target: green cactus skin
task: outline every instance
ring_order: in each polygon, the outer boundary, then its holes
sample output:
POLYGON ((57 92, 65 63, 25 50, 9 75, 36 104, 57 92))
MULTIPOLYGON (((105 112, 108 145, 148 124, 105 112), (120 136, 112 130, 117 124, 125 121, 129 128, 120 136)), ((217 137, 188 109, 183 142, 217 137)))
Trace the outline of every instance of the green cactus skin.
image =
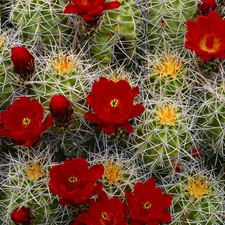
POLYGON ((224 113, 225 111, 225 84, 224 80, 217 82, 217 84, 213 87, 207 86, 207 88, 201 99, 202 104, 199 108, 198 112, 197 113, 198 117, 197 122, 199 129, 202 135, 202 139, 209 143, 210 144, 216 147, 220 147, 224 146, 224 141, 225 133, 224 135, 225 117, 224 113))
POLYGON ((168 192, 172 195, 173 199, 172 215, 173 219, 172 225, 220 225, 224 224, 223 219, 223 214, 224 208, 223 204, 224 198, 224 191, 221 184, 216 180, 217 178, 209 171, 204 174, 200 171, 193 175, 190 175, 185 173, 181 174, 176 173, 173 177, 173 182, 165 186, 168 192))
MULTIPOLYGON (((21 206, 29 207, 32 211, 35 217, 33 225, 54 224, 62 225, 63 224, 67 224, 70 214, 67 207, 59 205, 57 196, 53 195, 50 191, 48 186, 49 176, 49 170, 51 166, 51 156, 47 149, 46 149, 41 153, 30 154, 32 153, 27 154, 27 149, 22 149, 19 154, 19 158, 17 159, 10 157, 8 171, 6 176, 2 183, 2 187, 3 193, 0 197, 0 216, 1 214, 0 220, 2 225, 14 225, 10 218, 10 213, 15 209, 21 206)), ((32 151, 31 149, 28 151, 32 151)))
POLYGON ((12 8, 10 18, 11 21, 14 25, 21 33, 22 36, 25 41, 31 41, 34 43, 40 43, 45 44, 50 47, 58 44, 60 45, 69 39, 71 34, 72 29, 69 23, 68 15, 63 14, 63 8, 67 2, 63 0, 50 0, 52 1, 44 0, 16 0, 12 8))
POLYGON ((185 39, 186 25, 186 21, 190 19, 194 19, 194 15, 197 10, 197 5, 195 0, 153 0, 149 2, 149 23, 148 28, 149 40, 150 44, 153 48, 160 45, 163 46, 165 41, 173 46, 178 46, 182 47, 184 43, 185 39))
POLYGON ((135 1, 131 0, 122 0, 121 5, 118 9, 105 12, 105 13, 101 19, 98 29, 93 40, 93 45, 91 48, 91 54, 94 59, 98 62, 102 63, 103 65, 109 63, 113 62, 114 59, 120 60, 121 57, 124 58, 128 56, 130 57, 134 54, 135 46, 138 40, 138 36, 141 34, 141 30, 140 25, 141 24, 140 11, 135 1), (124 51, 126 53, 121 53, 124 51))
MULTIPOLYGON (((182 157, 188 157, 189 155, 188 151, 190 150, 191 144, 191 135, 189 130, 190 128, 190 120, 187 116, 181 114, 180 109, 176 111, 177 118, 175 120, 174 124, 161 124, 157 118, 157 104, 153 103, 151 108, 146 108, 141 120, 143 119, 143 122, 140 122, 138 127, 134 135, 132 142, 134 141, 134 146, 137 145, 137 151, 142 159, 143 158, 145 164, 148 164, 150 168, 154 169, 163 168, 167 168, 172 166, 172 162, 182 157)), ((167 117, 170 118, 170 116, 167 117)))

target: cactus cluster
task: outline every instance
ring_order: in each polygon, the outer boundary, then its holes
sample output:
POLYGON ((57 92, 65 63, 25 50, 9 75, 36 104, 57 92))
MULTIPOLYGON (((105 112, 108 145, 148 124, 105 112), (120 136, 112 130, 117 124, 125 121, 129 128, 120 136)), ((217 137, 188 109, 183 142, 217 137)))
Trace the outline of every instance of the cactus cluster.
POLYGON ((225 36, 224 1, 188 0, 70 0, 0 0, 0 190, 0 223, 4 225, 25 225, 122 224, 225 225, 224 212, 225 181, 224 177, 225 159, 225 73, 224 69, 225 49, 225 36))

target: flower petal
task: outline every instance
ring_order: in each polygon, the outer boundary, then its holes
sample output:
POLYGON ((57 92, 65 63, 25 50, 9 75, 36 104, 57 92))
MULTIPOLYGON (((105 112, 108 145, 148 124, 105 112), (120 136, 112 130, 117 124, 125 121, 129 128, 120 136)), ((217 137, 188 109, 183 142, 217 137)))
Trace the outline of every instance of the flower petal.
POLYGON ((74 4, 70 4, 66 5, 66 7, 64 9, 64 13, 72 14, 76 14, 80 13, 80 9, 74 4))
POLYGON ((133 128, 129 122, 128 121, 126 122, 122 124, 121 123, 121 127, 123 127, 128 133, 132 133, 133 132, 133 128))
POLYGON ((110 1, 112 2, 108 2, 104 4, 104 10, 108 10, 115 9, 121 6, 121 3, 117 1, 110 1))
POLYGON ((143 113, 145 109, 143 105, 139 104, 137 104, 133 106, 132 111, 130 115, 130 118, 134 118, 139 116, 143 113))

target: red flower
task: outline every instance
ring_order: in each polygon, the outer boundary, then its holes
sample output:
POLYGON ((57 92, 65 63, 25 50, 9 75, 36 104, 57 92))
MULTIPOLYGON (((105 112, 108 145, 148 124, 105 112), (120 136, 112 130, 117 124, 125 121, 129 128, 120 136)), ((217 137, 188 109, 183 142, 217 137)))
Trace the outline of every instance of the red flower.
POLYGON ((33 73, 35 68, 34 59, 33 55, 24 47, 22 46, 16 46, 18 47, 13 47, 11 50, 11 60, 14 66, 14 71, 20 75, 20 76, 25 77, 32 74, 33 73))
POLYGON ((23 206, 22 207, 15 209, 11 214, 11 220, 17 225, 30 225, 34 219, 35 218, 30 209, 31 208, 27 208, 23 206))
POLYGON ((203 61, 207 61, 213 58, 213 57, 218 58, 225 58, 225 20, 221 18, 219 14, 215 11, 211 11, 208 15, 209 16, 198 16, 197 20, 196 22, 192 20, 187 21, 187 31, 186 36, 187 40, 185 43, 185 47, 189 49, 193 50, 198 54, 199 54, 201 58, 203 61))
POLYGON ((50 103, 50 111, 53 118, 58 122, 63 123, 67 122, 71 120, 71 117, 73 113, 73 110, 71 102, 64 96, 62 95, 55 95, 51 98, 50 103))
POLYGON ((109 10, 114 9, 120 7, 121 4, 118 1, 106 2, 106 0, 71 0, 69 4, 65 7, 64 12, 67 13, 78 14, 82 16, 83 20, 88 21, 92 20, 93 19, 98 16, 101 16, 104 10, 109 10))
POLYGON ((149 178, 145 183, 139 182, 135 185, 134 189, 134 193, 132 193, 128 190, 125 194, 125 197, 130 207, 129 215, 132 220, 130 225, 140 225, 144 224, 155 225, 159 225, 160 221, 166 223, 171 221, 171 216, 167 209, 172 203, 172 199, 171 195, 167 194, 162 194, 161 189, 156 187, 156 183, 153 178, 149 178))
POLYGON ((81 158, 74 158, 76 159, 64 161, 64 164, 57 165, 51 168, 50 173, 50 180, 49 187, 52 192, 58 195, 62 198, 59 203, 62 205, 75 204, 81 204, 86 202, 90 196, 98 194, 103 188, 103 184, 99 183, 95 186, 96 181, 103 175, 104 169, 103 165, 99 164, 100 165, 95 165, 89 168, 88 167, 88 163, 85 159, 81 158))
POLYGON ((217 8, 217 4, 215 0, 203 0, 199 3, 198 4, 198 13, 201 15, 206 15, 204 16, 208 15, 208 13, 217 8))
POLYGON ((127 225, 127 223, 124 218, 126 213, 127 213, 127 209, 120 199, 119 198, 115 198, 109 199, 108 198, 105 192, 100 192, 98 196, 98 201, 92 201, 90 205, 89 211, 82 214, 78 216, 78 220, 82 222, 87 225, 100 225, 98 224, 105 225, 109 225, 107 224, 114 225, 127 225))
POLYGON ((89 94, 86 99, 88 103, 91 107, 93 109, 94 113, 87 112, 84 116, 85 119, 95 122, 99 124, 97 127, 98 129, 103 128, 106 133, 110 133, 115 132, 119 125, 124 128, 128 132, 132 132, 133 128, 128 121, 130 119, 138 116, 143 113, 144 107, 140 104, 133 105, 134 99, 137 95, 139 91, 138 87, 131 89, 129 83, 125 80, 121 80, 117 82, 101 77, 99 81, 94 83, 92 87, 92 93, 89 94))
POLYGON ((28 147, 37 142, 41 140, 40 134, 51 126, 53 119, 51 116, 47 116, 43 122, 42 121, 44 114, 44 110, 41 104, 35 99, 31 100, 28 97, 24 96, 16 100, 13 104, 9 105, 7 109, 0 114, 0 124, 3 126, 0 126, 0 135, 1 135, 7 138, 11 138, 17 140, 17 144, 22 144, 27 147, 28 147))

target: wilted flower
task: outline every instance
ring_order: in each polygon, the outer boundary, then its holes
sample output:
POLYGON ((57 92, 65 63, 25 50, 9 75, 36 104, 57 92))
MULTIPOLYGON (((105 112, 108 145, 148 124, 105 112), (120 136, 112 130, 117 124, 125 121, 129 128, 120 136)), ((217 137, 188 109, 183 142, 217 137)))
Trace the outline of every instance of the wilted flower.
POLYGON ((20 75, 22 77, 26 77, 30 75, 34 72, 35 68, 34 59, 33 55, 24 47, 22 46, 16 46, 11 49, 11 60, 14 66, 14 71, 20 75))
POLYGON ((217 4, 215 0, 203 0, 199 3, 198 4, 198 13, 201 15, 206 15, 213 10, 215 10, 217 8, 217 4))

